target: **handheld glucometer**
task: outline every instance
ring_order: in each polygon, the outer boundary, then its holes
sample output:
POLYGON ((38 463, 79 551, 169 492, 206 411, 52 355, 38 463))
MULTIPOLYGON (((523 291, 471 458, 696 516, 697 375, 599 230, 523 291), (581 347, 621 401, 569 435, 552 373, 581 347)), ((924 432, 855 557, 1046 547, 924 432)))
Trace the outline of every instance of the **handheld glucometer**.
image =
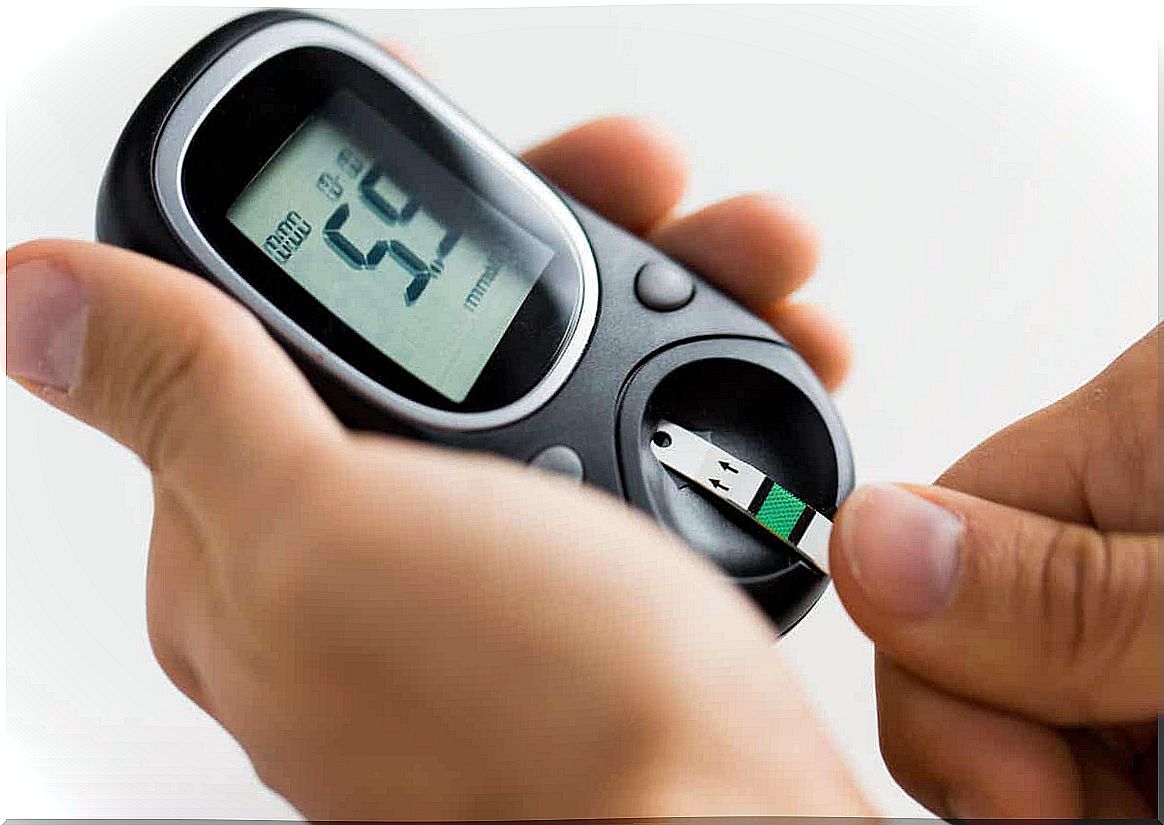
MULTIPOLYGON (((309 15, 275 11, 244 16, 202 39, 160 79, 137 109, 116 146, 101 189, 97 213, 98 238, 177 264, 210 280, 256 313, 346 425, 500 453, 604 488, 657 518, 744 587, 782 631, 805 615, 825 587, 828 519, 853 485, 848 438, 824 389, 800 357, 774 330, 702 280, 558 191, 517 160, 420 78, 372 42, 338 25, 309 15)), ((449 507, 462 495, 479 507, 481 491, 450 491, 449 507)))

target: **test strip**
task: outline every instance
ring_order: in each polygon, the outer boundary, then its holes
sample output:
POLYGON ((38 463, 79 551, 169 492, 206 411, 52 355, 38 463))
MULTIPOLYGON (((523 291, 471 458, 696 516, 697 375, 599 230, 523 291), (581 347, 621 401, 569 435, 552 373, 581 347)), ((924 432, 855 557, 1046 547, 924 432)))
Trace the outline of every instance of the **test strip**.
POLYGON ((824 516, 753 466, 716 446, 709 441, 671 422, 660 421, 651 439, 652 452, 660 462, 715 498, 728 504, 795 549, 803 559, 824 574, 828 575, 828 546, 832 523, 824 516))

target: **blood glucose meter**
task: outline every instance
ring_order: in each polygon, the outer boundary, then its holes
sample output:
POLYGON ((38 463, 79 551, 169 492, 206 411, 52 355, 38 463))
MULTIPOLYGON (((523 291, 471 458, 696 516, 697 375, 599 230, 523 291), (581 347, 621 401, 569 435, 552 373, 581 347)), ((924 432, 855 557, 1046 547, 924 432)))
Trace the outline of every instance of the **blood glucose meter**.
MULTIPOLYGON (((601 487, 654 516, 743 587, 782 632, 805 615, 826 586, 828 518, 853 487, 849 443, 830 399, 806 364, 779 334, 708 283, 542 180, 420 78, 374 43, 332 22, 296 12, 267 11, 232 21, 198 43, 157 82, 134 113, 115 148, 100 191, 97 237, 194 271, 233 296, 261 319, 340 418, 351 428, 384 431, 470 450, 491 451, 601 487)), ((479 507, 482 491, 450 490, 449 507, 462 497, 479 507)))

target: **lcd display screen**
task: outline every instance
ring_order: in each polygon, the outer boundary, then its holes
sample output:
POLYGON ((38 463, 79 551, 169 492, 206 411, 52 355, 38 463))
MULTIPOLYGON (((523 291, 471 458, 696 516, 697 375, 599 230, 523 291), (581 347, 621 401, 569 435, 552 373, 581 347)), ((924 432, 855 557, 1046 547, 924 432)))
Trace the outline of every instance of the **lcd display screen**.
POLYGON ((554 250, 482 198, 373 109, 349 92, 339 92, 294 131, 227 210, 227 219, 330 312, 409 373, 453 402, 463 402, 533 287, 554 256, 554 250))

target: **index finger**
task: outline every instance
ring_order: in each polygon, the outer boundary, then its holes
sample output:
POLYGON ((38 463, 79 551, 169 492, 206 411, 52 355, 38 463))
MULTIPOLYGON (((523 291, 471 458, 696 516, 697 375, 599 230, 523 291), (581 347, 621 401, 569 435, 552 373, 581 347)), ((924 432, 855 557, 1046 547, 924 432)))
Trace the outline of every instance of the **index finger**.
POLYGON ((1072 394, 998 432, 961 458, 938 479, 936 484, 1012 507, 1048 515, 1058 520, 1092 525, 1101 530, 1158 531, 1158 380, 1161 326, 1156 327, 1121 355, 1097 377, 1072 394))

